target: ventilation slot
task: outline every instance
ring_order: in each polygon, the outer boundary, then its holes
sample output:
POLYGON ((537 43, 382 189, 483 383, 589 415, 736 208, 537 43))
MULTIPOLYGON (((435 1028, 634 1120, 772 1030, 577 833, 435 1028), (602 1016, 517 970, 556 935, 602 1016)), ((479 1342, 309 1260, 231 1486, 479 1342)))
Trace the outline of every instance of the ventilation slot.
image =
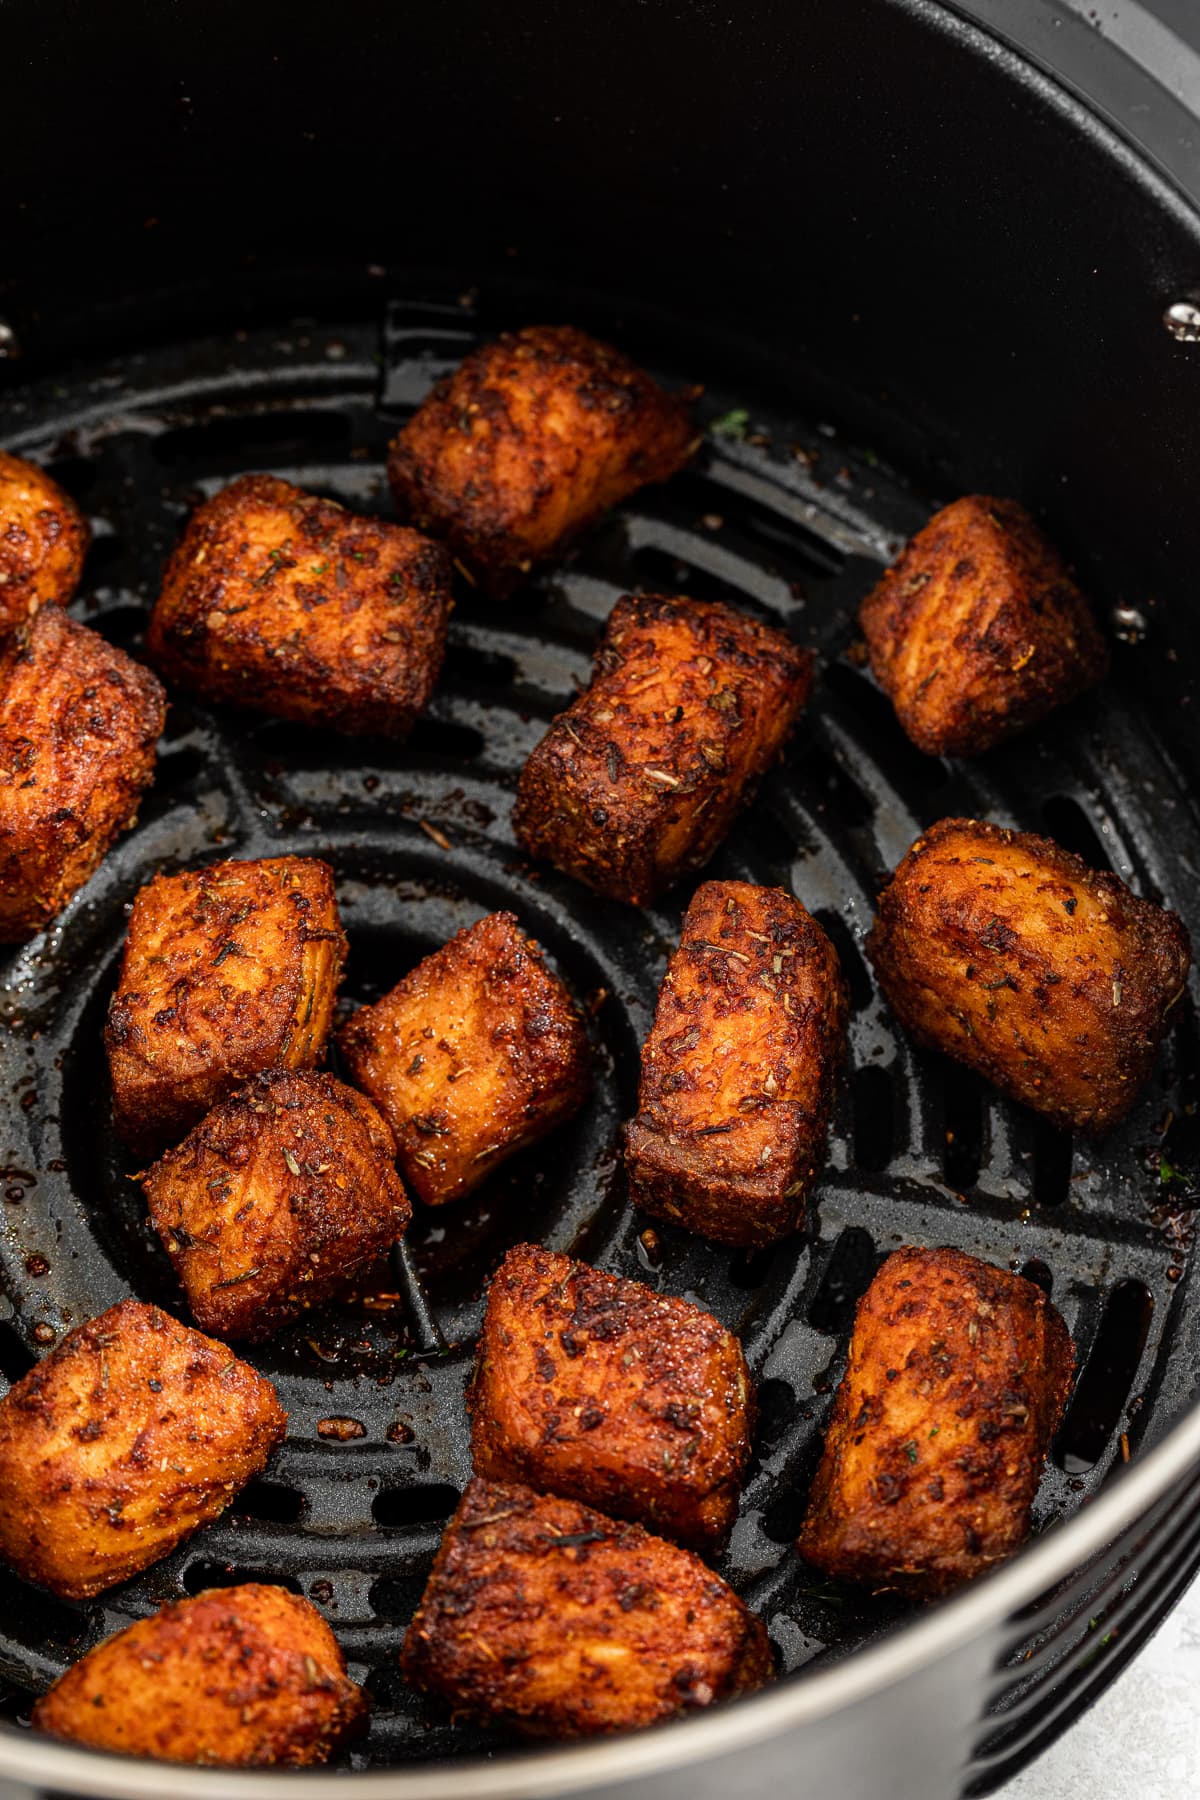
POLYGON ((140 643, 147 623, 147 614, 144 608, 132 605, 115 606, 101 614, 94 622, 107 640, 123 650, 130 651, 140 643))
POLYGON ((858 1302, 874 1277, 879 1259, 870 1233, 861 1227, 848 1227, 839 1235, 820 1284, 808 1308, 808 1321, 815 1330, 827 1335, 840 1336, 850 1329, 858 1302))
POLYGON ((237 1511, 253 1519, 268 1523, 293 1524, 298 1522, 306 1509, 305 1497, 297 1490, 281 1483, 265 1481, 252 1481, 239 1494, 235 1503, 237 1511))
POLYGON ((34 1366, 36 1360, 15 1328, 6 1322, 0 1322, 0 1374, 9 1382, 16 1382, 34 1366))
POLYGON ((771 1245, 741 1251, 732 1258, 729 1267, 729 1277, 734 1286, 742 1290, 758 1291, 765 1283, 775 1258, 777 1246, 771 1245))
POLYGON ((166 431, 152 441, 152 452, 159 463, 169 466, 202 463, 207 471, 222 463, 242 469, 299 463, 348 451, 350 444, 350 422, 340 412, 317 410, 236 414, 166 431))
POLYGON ((163 792, 173 795, 192 784, 200 777, 210 771, 210 762, 203 750, 196 746, 186 745, 177 750, 160 753, 155 769, 154 794, 163 792))
POLYGON ((811 745, 795 764, 797 782, 809 796, 816 812, 848 828, 867 826, 874 818, 876 809, 873 801, 853 780, 829 752, 819 746, 811 745))
POLYGON ((1111 861, 1099 834, 1081 805, 1072 797, 1059 795, 1047 798, 1042 805, 1042 815, 1048 832, 1061 846, 1077 855, 1091 867, 1103 871, 1111 871, 1111 861))
POLYGON ((870 1172, 879 1172, 889 1165, 894 1151, 895 1133, 894 1101, 891 1077, 887 1071, 878 1067, 868 1066, 855 1070, 852 1081, 854 1160, 859 1169, 870 1172))
POLYGON ((1047 1297, 1051 1296, 1053 1291, 1053 1273, 1042 1259, 1033 1258, 1024 1263, 1020 1270, 1021 1276, 1040 1288, 1047 1297))
POLYGON ((841 968, 849 989, 851 1010, 855 1012, 866 1011, 874 1002, 874 988, 858 940, 840 915, 830 909, 822 908, 813 912, 812 916, 825 932, 836 950, 841 968))
POLYGON ((761 1381, 756 1389, 757 1417, 755 1436, 755 1449, 759 1455, 769 1450, 795 1417, 796 1397, 790 1383, 774 1378, 761 1381))
POLYGON ((194 1596, 212 1588, 225 1588, 250 1583, 257 1583, 283 1587, 299 1596, 303 1594, 302 1584, 294 1577, 276 1570, 200 1561, 190 1565, 183 1574, 182 1585, 189 1595, 194 1596))
POLYGON ((1033 1150, 1033 1196, 1038 1206, 1055 1207, 1063 1203, 1069 1196, 1073 1162, 1073 1141, 1070 1133, 1057 1128, 1048 1120, 1039 1117, 1035 1120, 1033 1150))
POLYGON ((778 1496, 764 1512, 761 1521, 761 1529, 764 1536, 776 1543, 792 1545, 799 1534, 806 1510, 809 1481, 805 1479, 786 1482, 778 1496))
POLYGON ((121 537, 115 534, 94 538, 87 554, 86 569, 86 580, 90 588, 114 585, 113 577, 119 570, 126 557, 126 547, 121 537))
POLYGON ((899 727, 891 702, 866 676, 844 661, 831 660, 821 671, 822 688, 833 692, 853 716, 854 733, 872 750, 874 760, 882 764, 899 792, 908 797, 921 817, 937 817, 939 809, 923 807, 922 801, 945 787, 951 776, 950 766, 938 756, 924 754, 915 747, 899 727))
POLYGON ((45 473, 65 489, 68 494, 77 501, 85 499, 95 485, 99 472, 95 460, 82 456, 63 456, 43 465, 45 473))
POLYGON ((371 1698, 374 1712, 385 1714, 401 1710, 412 1697, 412 1691, 408 1686, 398 1666, 382 1664, 370 1670, 364 1684, 371 1698))
POLYGON ((6 1569, 0 1569, 0 1609, 6 1634, 46 1654, 72 1650, 83 1636, 87 1623, 86 1615, 68 1604, 26 1584, 6 1569))
POLYGON ((943 1115, 945 1138, 943 1153, 943 1170, 947 1184, 955 1191, 973 1189, 978 1179, 983 1160, 984 1140, 984 1117, 983 1098, 978 1081, 971 1073, 953 1062, 946 1061, 943 1074, 943 1115))
POLYGON ((435 1527, 450 1517, 460 1498, 459 1490, 448 1483, 428 1483, 410 1487, 391 1487, 379 1492, 372 1504, 372 1515, 379 1525, 398 1528, 435 1527))
POLYGON ((424 1577, 384 1577, 375 1581, 369 1590, 368 1603, 372 1612, 377 1618, 406 1621, 412 1617, 420 1600, 424 1585, 424 1577))
POLYGON ((448 650, 442 679, 452 685, 508 689, 517 681, 518 669, 515 659, 504 653, 491 651, 469 644, 452 642, 448 650))
POLYGON ((1138 1369, 1149 1329, 1153 1308, 1152 1296, 1141 1282, 1129 1279, 1117 1283, 1107 1301, 1098 1333, 1077 1386, 1056 1446, 1056 1458, 1067 1473, 1085 1473, 1101 1458, 1117 1426, 1138 1369))
POLYGON ((474 760, 482 754, 486 742, 481 732, 473 728, 425 714, 418 718, 407 740, 407 750, 430 756, 460 761, 474 760))

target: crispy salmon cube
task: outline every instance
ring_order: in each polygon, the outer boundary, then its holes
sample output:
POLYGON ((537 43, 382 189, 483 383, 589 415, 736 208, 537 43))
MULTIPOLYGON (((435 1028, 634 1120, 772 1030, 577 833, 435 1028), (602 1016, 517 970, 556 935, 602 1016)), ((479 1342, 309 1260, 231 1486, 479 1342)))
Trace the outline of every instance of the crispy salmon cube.
POLYGON ((903 729, 920 749, 931 754, 974 755, 1042 720, 1058 706, 1100 682, 1108 670, 1108 650, 1089 605, 1060 558, 1019 502, 984 496, 968 496, 940 510, 912 540, 865 601, 859 615, 874 675, 891 699, 903 729))
POLYGON ((346 1288, 363 1265, 386 1251, 405 1231, 412 1211, 393 1164, 394 1142, 388 1126, 371 1102, 326 1074, 275 1070, 261 1074, 213 1110, 142 1178, 152 1222, 176 1269, 198 1324, 224 1338, 261 1341, 321 1300, 346 1288))
POLYGON ((451 562, 444 548, 413 530, 359 516, 270 475, 243 476, 197 509, 169 563, 147 635, 147 652, 168 679, 205 697, 352 734, 405 736, 431 697, 443 661, 451 599, 451 562))
POLYGON ((1065 1409, 1074 1370, 1074 1346, 1060 1315, 1036 1284, 956 1250, 905 1248, 888 1257, 858 1306, 845 1376, 839 1390, 797 1548, 807 1561, 832 1576, 925 1597, 945 1592, 1013 1554, 1029 1535, 1031 1509, 1048 1448, 1065 1409))
POLYGON ((68 1334, 55 1350, 13 1386, 0 1404, 0 1554, 24 1578, 72 1600, 92 1596, 152 1565, 222 1512, 248 1480, 260 1473, 286 1432, 286 1416, 271 1384, 221 1344, 179 1323, 154 1306, 128 1299, 68 1334))
POLYGON ((163 690, 153 674, 93 631, 72 621, 55 604, 41 608, 0 646, 0 943, 27 939, 54 918, 95 871, 117 835, 133 823, 142 794, 152 780, 157 742, 166 717, 163 690))
POLYGON ((313 1766, 321 1763, 365 1725, 368 1709, 365 1693, 347 1677, 344 1659, 330 1627, 311 1603, 278 1586, 246 1584, 206 1592, 166 1606, 114 1635, 89 1652, 36 1703, 34 1727, 54 1737, 120 1753, 171 1762, 231 1766, 313 1766))
POLYGON ((635 1519, 701 1550, 722 1543, 733 1524, 743 1472, 749 1457, 753 1399, 749 1374, 738 1340, 713 1317, 694 1305, 527 1243, 510 1250, 491 1282, 470 1399, 474 1469, 486 1479, 514 1481, 600 1507, 615 1517, 635 1519))
POLYGON ((90 539, 90 529, 77 505, 52 478, 30 462, 0 450, 0 637, 26 621, 44 604, 69 602, 78 585, 90 539))
POLYGON ((625 1151, 631 1201, 640 1208, 717 1241, 733 1245, 765 1245, 797 1229, 803 1222, 806 1197, 823 1164, 836 1075, 844 1055, 847 1002, 837 954, 824 932, 791 893, 735 881, 705 883, 697 890, 685 916, 681 939, 660 990, 655 1022, 643 1050, 638 1116, 626 1126, 625 1151))
POLYGON ((672 396, 620 352, 570 327, 533 327, 505 335, 475 352, 437 386, 392 443, 387 469, 400 513, 448 544, 474 580, 497 599, 511 592, 534 565, 554 557, 588 523, 646 483, 665 480, 683 466, 702 439, 690 416, 698 388, 672 396))
POLYGON ((150 1158, 178 1140, 218 1102, 264 1068, 311 1068, 324 1050, 345 950, 330 866, 316 859, 291 856, 257 861, 230 861, 156 878, 138 892, 132 909, 119 979, 105 1029, 117 1128, 135 1154, 150 1158))
POLYGON ((797 647, 785 634, 723 604, 652 596, 628 596, 616 603, 596 654, 592 683, 551 725, 523 768, 513 817, 514 829, 524 848, 612 898, 641 905, 708 860, 780 750, 806 700, 812 677, 812 653, 797 647))
POLYGON ((580 1014, 562 982, 547 968, 541 948, 522 932, 512 912, 497 912, 479 920, 419 964, 381 1000, 354 1013, 338 1033, 338 1047, 352 1080, 372 1098, 392 1128, 405 1181, 424 1203, 436 1206, 467 1194, 508 1157, 544 1136, 578 1109, 591 1086, 590 1050, 580 1014))
POLYGON ((1177 916, 1133 894, 1116 876, 1095 871, 1048 838, 969 819, 944 819, 916 840, 882 894, 866 948, 888 1003, 915 1039, 973 1068, 1010 1096, 1066 1127, 1094 1137, 1105 1134, 1125 1116, 1148 1077, 1187 977, 1191 957, 1188 933, 1177 916))
POLYGON ((403 1642, 402 1664, 407 1680, 464 1714, 534 1735, 581 1738, 649 1725, 759 1687, 771 1676, 771 1655, 764 1628, 734 1592, 693 1553, 569 1500, 539 1496, 526 1486, 473 1479, 447 1528, 420 1606, 403 1642))

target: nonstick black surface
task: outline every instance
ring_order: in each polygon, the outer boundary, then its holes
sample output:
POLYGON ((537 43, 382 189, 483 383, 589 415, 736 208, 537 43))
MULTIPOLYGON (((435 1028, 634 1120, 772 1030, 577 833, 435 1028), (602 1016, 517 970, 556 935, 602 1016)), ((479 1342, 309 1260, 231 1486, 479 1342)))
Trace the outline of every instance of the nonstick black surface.
MULTIPOLYGON (((630 501, 506 607, 460 592, 445 672, 431 709, 404 747, 348 739, 174 699, 155 783, 137 824, 53 930, 8 960, 0 984, 4 1118, 0 1149, 0 1371, 11 1381, 68 1329, 131 1291, 187 1316, 111 1123, 101 1032, 132 895, 157 867, 291 851, 330 859, 351 947, 342 1007, 376 997, 460 926, 501 905, 515 909, 590 1010, 597 1082, 586 1112, 460 1205, 418 1213, 401 1280, 381 1263, 355 1301, 306 1320, 254 1355, 291 1414, 288 1444, 222 1520, 142 1577, 85 1606, 61 1604, 0 1573, 0 1687, 10 1717, 96 1639, 173 1596, 247 1578, 282 1581, 322 1608, 377 1708, 357 1763, 436 1757, 498 1741, 462 1730, 403 1687, 396 1654, 441 1531, 470 1472, 463 1394, 486 1276, 508 1245, 530 1237, 701 1302, 740 1334, 761 1394, 759 1437, 736 1531, 719 1568, 764 1616, 785 1671, 848 1651, 906 1616, 898 1602, 834 1585, 800 1563, 791 1547, 856 1301, 882 1256, 901 1243, 952 1244, 1033 1277, 1050 1291, 1076 1336, 1085 1370, 1036 1506, 1036 1530, 1081 1504, 1120 1459, 1165 1430, 1190 1394, 1200 1321, 1184 1295, 1196 1038, 1189 1004, 1132 1119, 1100 1147, 1072 1143, 946 1061, 912 1050, 876 995, 860 950, 878 886, 921 828, 946 813, 972 813, 1048 833, 1199 926, 1200 837, 1135 693, 1144 621, 1120 611, 1114 681, 1013 746, 967 765, 926 758, 911 747, 853 653, 855 606, 899 543, 946 496, 919 493, 821 420, 773 417, 769 397, 731 380, 709 388, 702 415, 715 428, 692 470, 630 501), (778 622, 821 655, 817 684, 790 748, 709 868, 713 875, 791 886, 834 938, 853 993, 849 1064, 806 1233, 763 1253, 732 1253, 635 1216, 627 1204, 618 1151, 620 1122, 634 1110, 639 1051, 690 888, 641 913, 604 900, 518 853, 508 819, 518 771, 549 719, 588 677, 590 650, 616 597, 632 589, 725 598, 778 622)), ((389 436, 438 374, 501 325, 566 316, 553 297, 515 317, 453 294, 390 306, 385 320, 295 324, 162 348, 15 393, 0 404, 0 442, 45 462, 92 516, 96 539, 75 614, 136 654, 163 560, 191 504, 244 470, 270 470, 365 512, 391 513, 382 465, 389 436)), ((710 374, 679 328, 670 365, 615 317, 585 319, 680 383, 710 374)))

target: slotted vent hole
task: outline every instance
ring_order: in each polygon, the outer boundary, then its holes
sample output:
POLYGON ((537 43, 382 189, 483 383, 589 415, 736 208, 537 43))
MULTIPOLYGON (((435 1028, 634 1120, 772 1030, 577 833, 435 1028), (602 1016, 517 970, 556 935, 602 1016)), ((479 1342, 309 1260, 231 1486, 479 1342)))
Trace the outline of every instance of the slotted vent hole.
POLYGON ((509 689, 517 679, 518 669, 515 659, 504 653, 488 650, 474 645, 451 641, 447 652, 443 680, 477 687, 509 689))
POLYGON ((231 1587, 247 1584, 263 1584, 283 1587, 298 1595, 303 1595, 303 1587, 295 1577, 276 1569, 226 1564, 209 1561, 198 1561, 189 1565, 183 1574, 182 1585, 191 1597, 210 1589, 231 1587))
POLYGON ((486 744, 483 734, 477 729, 448 720, 437 718, 427 713, 418 718, 406 741, 408 751, 463 762, 473 760, 482 755, 486 744))
POLYGON ((85 582, 88 587, 101 587, 110 585, 113 575, 120 569, 126 558, 127 548, 120 535, 112 534, 94 538, 88 551, 85 569, 85 582))
POLYGON ((774 1543, 792 1545, 799 1533, 807 1508, 808 1480, 794 1482, 785 1482, 777 1496, 765 1510, 761 1520, 761 1529, 764 1536, 774 1543))
POLYGON ((105 611, 95 622, 97 628, 107 640, 123 650, 130 651, 141 641, 147 621, 147 614, 144 608, 132 605, 119 605, 105 611))
POLYGON ((459 1490, 449 1483, 424 1483, 411 1486, 384 1488, 372 1502, 372 1514, 377 1524, 395 1528, 437 1527, 450 1517, 460 1498, 459 1490))
POLYGON ((174 794, 189 785, 206 772, 209 766, 207 758, 200 747, 187 745, 165 754, 160 753, 155 769, 155 791, 162 790, 174 794))
POLYGON ((88 1622, 85 1614, 66 1603, 21 1581, 7 1569, 0 1567, 0 1614, 3 1618, 5 1633, 22 1643, 49 1653, 58 1647, 71 1655, 83 1636, 88 1622))
POLYGON ((416 1611, 424 1586, 424 1577, 403 1577, 387 1576, 376 1580, 369 1589, 368 1602, 374 1615, 382 1619, 408 1621, 416 1611))
POLYGON ((1022 1277, 1038 1286, 1048 1298, 1052 1295, 1054 1286, 1053 1273, 1045 1262, 1037 1257, 1025 1261, 1020 1270, 1022 1277))
MULTIPOLYGON (((844 661, 832 660, 821 668, 822 688, 832 691, 853 714, 858 731, 886 763, 889 777, 906 797, 922 800, 944 788, 952 776, 950 765, 941 758, 918 750, 899 727, 892 705, 886 695, 863 673, 844 661)), ((925 817, 938 816, 941 808, 922 808, 925 817)))
POLYGON ((43 464, 44 472, 63 488, 76 502, 85 500, 95 485, 99 474, 97 463, 92 458, 80 455, 64 455, 43 464))
POLYGON ((1118 1282, 1108 1297, 1093 1346, 1077 1385, 1056 1445, 1056 1458, 1068 1474, 1085 1473, 1101 1458, 1117 1426, 1138 1369, 1149 1330, 1153 1309, 1153 1298, 1144 1284, 1131 1278, 1118 1282))
POLYGON ((888 1166, 894 1154, 896 1130, 895 1107, 892 1078, 888 1071, 878 1066, 868 1065, 855 1070, 852 1079, 853 1140, 855 1164, 866 1172, 879 1172, 888 1166))
POLYGON ((349 450, 351 430, 349 419, 339 411, 290 409, 273 412, 245 413, 208 419, 163 432, 151 440, 151 452, 159 463, 170 467, 202 462, 207 470, 221 463, 236 465, 236 471, 305 461, 349 450))
POLYGON ((763 1287, 776 1257, 777 1246, 771 1245, 740 1251, 732 1257, 729 1266, 730 1281, 741 1290, 757 1291, 763 1287))
POLYGON ((969 1190, 975 1186, 983 1163, 985 1127, 983 1096, 976 1076, 956 1063, 947 1060, 943 1075, 943 1108, 944 1142, 942 1154, 943 1170, 947 1184, 954 1190, 969 1190))
POLYGON ((7 1322, 0 1321, 0 1374, 10 1383, 16 1382, 34 1366, 36 1360, 15 1328, 7 1322))
POLYGON ((1100 835, 1080 803, 1071 796, 1055 795, 1047 798, 1042 805, 1042 814, 1047 832, 1062 846, 1077 855, 1092 868, 1102 871, 1111 871, 1111 861, 1100 835))
POLYGON ((239 1494, 235 1503, 236 1510, 249 1517, 266 1523, 295 1524, 300 1520, 308 1505, 302 1492, 283 1483, 257 1480, 249 1483, 239 1494))
POLYGON ((811 743, 795 761, 797 777, 817 814, 828 817, 845 827, 865 827, 873 821, 876 811, 875 804, 824 746, 811 743))
POLYGON ((411 1699, 411 1692, 398 1665, 382 1664, 370 1669, 364 1684, 376 1711, 384 1713, 394 1712, 402 1708, 407 1700, 411 1699))
POLYGON ((871 1234, 862 1227, 852 1226, 843 1230, 837 1240, 819 1285, 809 1305, 808 1321, 815 1330, 827 1335, 840 1336, 851 1328, 857 1303, 873 1280, 879 1258, 871 1234))
POLYGON ((795 1418, 796 1396, 789 1382, 776 1378, 768 1378, 758 1384, 756 1392, 757 1416, 755 1435, 755 1449, 760 1453, 770 1449, 795 1418))
POLYGON ((1055 1126, 1048 1120, 1040 1117, 1035 1120, 1032 1157, 1033 1163, 1033 1194, 1037 1205, 1045 1207, 1058 1207, 1069 1197, 1073 1162, 1073 1141, 1070 1133, 1055 1126))
POLYGON ((859 1013, 869 1008, 874 1002, 874 987, 859 942, 841 916, 830 908, 819 908, 811 914, 832 942, 848 986, 851 1010, 859 1013))

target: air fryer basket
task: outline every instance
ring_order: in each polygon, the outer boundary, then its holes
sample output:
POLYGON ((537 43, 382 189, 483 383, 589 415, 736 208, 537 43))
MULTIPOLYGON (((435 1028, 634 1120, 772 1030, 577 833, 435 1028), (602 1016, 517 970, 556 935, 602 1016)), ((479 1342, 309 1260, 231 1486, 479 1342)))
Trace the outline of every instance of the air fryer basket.
MULTIPOLYGON (((474 7, 399 13, 391 43, 409 71, 386 116, 400 152, 416 157, 442 101, 462 142, 379 222, 344 174, 386 80, 367 55, 375 12, 351 8, 332 44, 267 6, 237 16, 239 58, 221 62, 222 8, 183 9, 174 36, 139 6, 124 9, 144 33, 103 104, 114 190, 72 211, 72 241, 13 215, 22 273, 0 305, 24 357, 0 362, 0 443, 45 462, 92 516, 97 538, 75 613, 136 653, 162 560, 190 504, 242 470, 269 469, 365 511, 389 512, 381 461, 395 426, 473 343, 513 323, 567 318, 620 342, 668 380, 703 379, 709 442, 688 474, 637 497, 506 608, 460 592, 443 683, 407 745, 351 742, 174 699, 157 777, 138 823, 56 927, 11 958, 0 977, 6 1121, 0 1152, 0 1374, 11 1381, 67 1329, 130 1291, 183 1310, 110 1121, 100 1032, 131 897, 155 867, 288 850, 330 858, 351 943, 345 1001, 372 999, 454 929, 500 904, 514 907, 589 1007, 599 1079, 583 1119, 503 1171, 474 1201, 418 1221, 398 1272, 381 1265, 354 1302, 293 1329, 257 1356, 291 1413, 288 1445, 219 1523, 144 1576, 87 1606, 65 1606, 0 1574, 1 1776, 20 1790, 158 1794, 163 1771, 51 1746, 19 1728, 31 1698, 92 1642, 168 1598, 248 1577, 283 1581, 323 1608, 377 1711, 345 1774, 299 1778, 171 1771, 179 1794, 290 1793, 353 1783, 354 1795, 767 1793, 987 1792, 1075 1716, 1134 1652, 1198 1564, 1200 1303, 1190 1293, 1190 1186, 1164 1175, 1200 1165, 1193 1117, 1200 1049, 1190 1003, 1128 1125, 1099 1147, 1071 1143, 945 1061, 913 1051, 874 991, 860 949, 880 881, 921 828, 946 813, 975 813, 1048 833, 1181 913, 1200 942, 1191 572, 1200 553, 1200 354, 1163 331, 1161 313, 1200 279, 1200 223, 1160 177, 1058 89, 937 7, 833 0, 805 10, 752 6, 735 34, 705 6, 616 11, 619 43, 526 5, 508 9, 503 40, 474 7), (470 1471, 463 1402, 484 1278, 506 1245, 530 1237, 701 1301, 742 1336, 763 1403, 755 1459, 723 1571, 765 1617, 786 1679, 735 1709, 619 1743, 525 1756, 423 1704, 401 1684, 396 1654, 441 1529, 470 1471), (714 874, 793 886, 835 939, 853 991, 850 1064, 808 1230, 774 1251, 735 1255, 631 1214, 616 1153, 657 988, 688 894, 637 915, 521 858, 508 819, 519 766, 579 680, 613 599, 635 588, 729 597, 819 648, 819 680, 792 747, 711 867, 714 874), (1035 1545, 1006 1570, 925 1616, 820 1579, 791 1550, 856 1299, 885 1253, 901 1242, 953 1243, 1042 1282, 1075 1331, 1084 1370, 1038 1498, 1035 1545), (940 501, 974 486, 1018 493, 1043 512, 1109 614, 1117 656, 1111 684, 1022 741, 969 765, 912 751, 853 653, 855 605, 898 543, 940 501), (140 132, 169 144, 170 182, 131 158, 140 132), (167 69, 183 72, 171 129, 161 116, 167 69), (248 117, 252 72, 281 85, 248 117), (153 307, 121 296, 160 284, 153 307)), ((83 12, 60 78, 82 142, 101 120, 87 62, 114 71, 83 12)), ((62 206, 61 149, 48 142, 30 192, 62 206)), ((36 35, 32 10, 7 0, 0 33, 36 35)))

